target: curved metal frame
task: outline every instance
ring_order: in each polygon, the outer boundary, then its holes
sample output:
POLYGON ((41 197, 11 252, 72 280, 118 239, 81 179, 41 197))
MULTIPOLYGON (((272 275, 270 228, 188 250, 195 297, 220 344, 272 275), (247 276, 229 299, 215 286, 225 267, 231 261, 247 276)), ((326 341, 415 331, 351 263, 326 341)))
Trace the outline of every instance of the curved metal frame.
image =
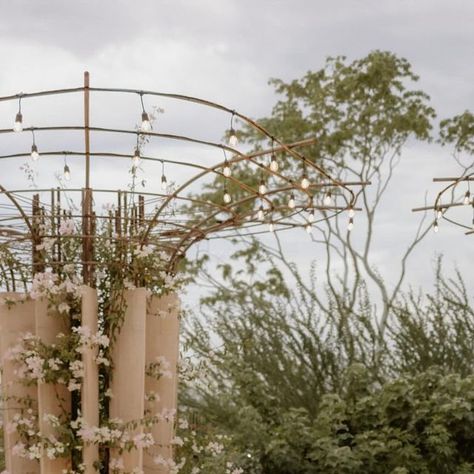
MULTIPOLYGON (((332 212, 333 217, 346 209, 355 209, 356 194, 352 191, 351 186, 364 186, 371 183, 353 182, 347 183, 333 177, 319 164, 311 162, 298 149, 313 143, 315 139, 308 139, 288 145, 272 135, 257 122, 234 110, 217 103, 195 97, 147 90, 89 87, 89 73, 84 73, 84 87, 49 90, 0 97, 0 102, 29 99, 39 97, 78 93, 84 93, 84 125, 25 127, 22 131, 35 133, 79 131, 84 133, 86 151, 60 150, 41 151, 41 156, 72 156, 85 157, 85 189, 64 189, 56 192, 73 192, 81 191, 87 197, 89 209, 76 217, 90 220, 92 215, 92 192, 112 192, 104 189, 90 190, 90 157, 99 157, 123 159, 131 159, 131 154, 106 151, 90 150, 90 133, 130 135, 147 139, 164 139, 191 143, 229 152, 232 157, 208 167, 194 162, 188 162, 139 154, 143 162, 155 162, 183 166, 198 170, 195 174, 170 193, 138 192, 128 192, 132 196, 141 195, 144 203, 144 197, 148 196, 147 204, 156 203, 155 210, 140 220, 145 227, 139 238, 140 246, 152 240, 159 242, 172 253, 171 259, 174 263, 195 242, 210 235, 246 225, 250 228, 262 224, 254 218, 255 210, 242 211, 242 206, 247 206, 257 199, 266 205, 266 215, 281 214, 271 222, 280 223, 285 228, 305 225, 293 220, 301 216, 302 211, 310 209, 321 209, 332 212), (183 135, 137 130, 91 126, 89 119, 90 92, 99 93, 135 94, 141 97, 151 96, 182 101, 218 110, 231 115, 231 125, 235 117, 261 134, 263 138, 272 142, 269 149, 246 154, 233 146, 183 135), (207 201, 191 195, 183 195, 194 183, 209 176, 221 177, 243 192, 243 198, 231 203, 223 204, 207 201), (298 181, 288 177, 280 171, 274 171, 266 164, 261 163, 261 159, 273 153, 284 153, 298 162, 305 170, 309 170, 325 181, 311 184, 308 188, 303 188, 298 181), (280 184, 262 194, 234 176, 224 176, 224 166, 235 166, 240 163, 247 163, 268 177, 273 176, 280 184), (196 205, 209 210, 199 219, 188 218, 184 223, 166 217, 165 211, 175 203, 186 203, 196 205), (275 206, 271 198, 278 193, 287 193, 296 190, 306 196, 309 206, 299 206, 291 212, 283 206, 275 206), (326 187, 336 188, 344 198, 345 206, 320 206, 313 203, 313 192, 326 187), (230 217, 223 220, 216 219, 222 212, 230 217), (168 242, 172 237, 176 241, 168 242)), ((29 194, 51 191, 53 197, 56 189, 28 190, 24 189, 10 190, 0 186, 0 195, 4 194, 19 213, 11 216, 13 220, 21 219, 27 226, 24 232, 17 229, 11 234, 11 242, 29 239, 35 243, 39 237, 30 221, 27 210, 30 202, 29 194), (20 199, 26 202, 25 210, 20 203, 20 199)), ((0 161, 27 157, 30 153, 13 153, 0 156, 0 161)), ((0 129, 0 136, 16 132, 12 129, 0 129)), ((127 192, 116 191, 120 195, 127 196, 127 192)), ((109 217, 100 215, 93 218, 109 217)), ((50 210, 54 213, 54 204, 50 210)))

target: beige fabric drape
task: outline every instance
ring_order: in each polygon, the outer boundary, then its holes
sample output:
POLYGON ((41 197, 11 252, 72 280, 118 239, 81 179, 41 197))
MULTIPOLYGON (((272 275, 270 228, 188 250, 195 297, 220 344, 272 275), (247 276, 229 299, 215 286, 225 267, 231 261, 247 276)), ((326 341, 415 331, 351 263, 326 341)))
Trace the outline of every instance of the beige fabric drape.
MULTIPOLYGON (((154 413, 161 413, 165 410, 175 412, 177 408, 177 384, 178 380, 177 369, 179 350, 179 298, 174 293, 161 297, 152 297, 148 307, 146 323, 146 363, 148 364, 154 361, 159 357, 163 357, 169 364, 170 377, 162 377, 158 380, 147 375, 145 382, 145 393, 153 392, 158 394, 158 400, 150 405, 154 413)), ((156 446, 150 453, 145 453, 144 464, 144 474, 162 473, 168 473, 169 469, 161 465, 154 464, 153 457, 160 456, 166 460, 173 459, 173 450, 171 442, 175 435, 175 418, 168 421, 162 421, 153 426, 152 431, 156 446)))
MULTIPOLYGON (((84 425, 90 427, 95 427, 99 426, 99 379, 98 366, 96 361, 98 353, 97 345, 93 347, 87 346, 82 355, 82 359, 84 366, 84 376, 81 393, 81 408, 84 425)), ((82 289, 82 327, 88 329, 91 334, 96 334, 98 330, 98 310, 97 291, 85 285, 82 289)), ((97 445, 89 444, 85 443, 83 449, 83 462, 85 467, 84 474, 96 474, 97 472, 93 464, 99 460, 99 450, 97 445)))
MULTIPOLYGON (((2 365, 2 388, 4 399, 3 411, 4 425, 6 429, 16 413, 21 412, 19 403, 15 399, 29 397, 33 402, 33 409, 37 410, 37 386, 26 386, 20 382, 15 374, 14 363, 5 359, 5 354, 9 349, 17 344, 19 338, 26 333, 35 334, 35 302, 31 300, 16 304, 11 309, 4 305, 0 305, 0 350, 2 365)), ((36 474, 40 472, 39 462, 35 460, 28 460, 12 454, 12 448, 19 441, 18 435, 5 429, 4 434, 5 457, 6 469, 8 473, 36 474)), ((22 296, 18 293, 2 293, 0 297, 16 300, 22 296)))
MULTIPOLYGON (((71 394, 66 385, 60 384, 38 383, 38 413, 40 433, 44 436, 55 438, 55 430, 45 418, 45 416, 50 414, 59 417, 63 416, 63 419, 69 415, 71 407, 71 394)), ((59 334, 67 334, 69 331, 69 320, 65 317, 59 316, 48 311, 48 303, 44 300, 36 300, 35 305, 36 334, 45 344, 52 344, 56 342, 59 334)), ((55 459, 50 459, 47 454, 44 450, 40 460, 41 474, 62 474, 63 470, 71 469, 71 462, 69 458, 63 457, 59 457, 55 459)))
MULTIPOLYGON (((145 336, 146 314, 146 291, 144 287, 125 291, 125 300, 126 308, 123 323, 119 334, 114 344, 112 354, 114 369, 111 385, 112 397, 110 404, 110 417, 126 422, 140 421, 144 415, 144 389, 145 367, 145 336)), ((124 471, 131 471, 136 468, 142 469, 143 461, 143 449, 133 449, 120 455, 114 448, 111 453, 111 458, 123 458, 124 471)), ((143 431, 141 426, 132 431, 132 436, 139 435, 143 431)))

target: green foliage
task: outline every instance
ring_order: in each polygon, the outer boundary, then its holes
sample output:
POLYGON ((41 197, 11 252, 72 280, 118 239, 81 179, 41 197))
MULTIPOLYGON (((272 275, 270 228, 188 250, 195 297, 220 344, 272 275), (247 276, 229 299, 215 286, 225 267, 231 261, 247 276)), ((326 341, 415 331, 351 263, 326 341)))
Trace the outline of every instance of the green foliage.
POLYGON ((421 296, 409 291, 392 306, 392 315, 381 350, 369 295, 361 295, 359 308, 345 306, 328 292, 332 310, 329 317, 321 313, 316 302, 314 287, 304 287, 302 283, 292 290, 267 254, 255 244, 235 255, 236 264, 223 266, 220 282, 202 304, 203 316, 190 321, 187 330, 188 344, 208 367, 208 378, 181 396, 183 403, 203 416, 208 423, 231 435, 236 450, 253 453, 245 472, 281 474, 348 472, 353 473, 417 472, 422 473, 469 472, 472 457, 467 446, 474 435, 473 388, 474 344, 471 336, 474 325, 474 313, 460 275, 452 279, 444 278, 439 267, 434 293, 421 296))
POLYGON ((448 119, 442 120, 440 123, 440 140, 443 145, 452 144, 456 152, 467 152, 473 155, 474 151, 474 115, 469 111, 464 111, 466 112, 448 119))

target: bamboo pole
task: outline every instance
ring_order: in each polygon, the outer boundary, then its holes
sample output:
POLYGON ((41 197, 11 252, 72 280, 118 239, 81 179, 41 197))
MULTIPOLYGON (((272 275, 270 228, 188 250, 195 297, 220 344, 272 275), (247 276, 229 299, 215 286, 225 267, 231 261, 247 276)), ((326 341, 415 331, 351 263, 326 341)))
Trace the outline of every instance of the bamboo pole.
MULTIPOLYGON (((147 376, 145 382, 145 394, 156 393, 158 397, 151 407, 153 413, 161 413, 165 412, 176 413, 177 405, 177 393, 178 383, 177 368, 179 352, 179 299, 175 292, 161 297, 152 297, 147 313, 146 356, 147 365, 158 360, 166 360, 169 365, 167 369, 172 377, 163 376, 158 379, 147 376)), ((151 430, 155 441, 155 447, 151 453, 144 452, 144 474, 169 473, 169 468, 162 465, 154 464, 154 456, 160 456, 166 461, 173 459, 173 448, 172 441, 175 436, 175 425, 176 415, 156 424, 151 430)))
MULTIPOLYGON (((12 449, 19 440, 19 435, 14 431, 7 430, 15 415, 23 411, 23 406, 19 403, 19 399, 29 398, 32 402, 31 408, 36 411, 37 407, 37 386, 27 386, 21 383, 15 373, 15 363, 6 359, 5 355, 8 350, 15 345, 24 333, 35 333, 35 302, 31 300, 15 304, 11 309, 4 305, 0 305, 0 352, 2 363, 2 390, 4 398, 3 406, 4 430, 5 461, 6 472, 13 474, 37 474, 41 471, 37 460, 31 460, 13 455, 12 449)), ((22 296, 20 293, 1 293, 0 297, 16 300, 22 296)))

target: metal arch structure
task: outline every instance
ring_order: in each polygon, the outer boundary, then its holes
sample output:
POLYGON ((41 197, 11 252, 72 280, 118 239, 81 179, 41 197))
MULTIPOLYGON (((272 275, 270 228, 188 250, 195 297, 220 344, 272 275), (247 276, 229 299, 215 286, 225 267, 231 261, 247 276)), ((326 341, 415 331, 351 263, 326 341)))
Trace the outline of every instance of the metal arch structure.
MULTIPOLYGON (((345 211, 356 212, 356 193, 351 188, 371 184, 364 182, 346 182, 334 177, 320 164, 307 159, 302 150, 315 141, 311 138, 288 144, 273 136, 260 124, 235 110, 210 101, 189 96, 147 90, 90 87, 88 71, 84 75, 84 85, 80 87, 17 94, 0 97, 0 103, 22 101, 43 97, 82 94, 84 101, 84 120, 82 125, 51 125, 23 127, 20 133, 31 132, 34 137, 47 132, 57 133, 75 131, 84 132, 84 150, 58 149, 40 150, 41 157, 78 157, 84 160, 84 186, 68 188, 55 182, 53 186, 29 189, 8 186, 3 183, 4 173, 0 177, 0 249, 17 252, 26 266, 31 266, 33 273, 43 267, 35 248, 46 237, 61 238, 58 231, 61 220, 66 216, 75 220, 82 231, 82 259, 84 283, 93 285, 94 265, 94 242, 97 222, 109 222, 121 239, 127 239, 141 246, 150 245, 161 247, 171 256, 167 270, 173 272, 180 259, 192 245, 202 239, 233 236, 237 233, 257 234, 266 230, 261 225, 269 225, 276 231, 297 227, 308 227, 314 222, 331 218, 345 211), (91 94, 138 95, 145 113, 143 98, 148 96, 182 102, 212 109, 229 117, 232 130, 234 119, 259 133, 271 146, 265 150, 246 152, 235 146, 180 134, 164 133, 159 131, 92 126, 90 118, 91 94), (133 153, 118 152, 114 149, 101 150, 92 146, 91 134, 136 137, 139 160, 156 167, 172 166, 194 172, 175 187, 159 190, 154 185, 143 191, 91 187, 94 159, 98 157, 113 160, 132 160, 133 153), (210 166, 206 163, 154 156, 143 153, 139 144, 140 140, 150 141, 158 139, 191 144, 223 152, 224 159, 210 166), (229 201, 206 200, 191 191, 199 184, 216 182, 216 176, 226 191, 228 186, 238 191, 240 198, 229 201), (290 176, 283 167, 270 167, 268 159, 277 155, 283 155, 285 163, 292 162, 302 169, 302 176, 290 176), (238 170, 243 167, 260 176, 265 188, 251 186, 229 169, 238 170), (93 204, 100 194, 116 202, 112 210, 100 212, 93 204), (46 218, 53 222, 52 235, 44 235, 38 222, 46 218), (293 205, 282 204, 282 199, 288 200, 289 194, 297 196, 293 205), (336 198, 336 202, 326 203, 323 198, 328 194, 336 198), (300 180, 306 178, 306 185, 300 180), (317 218, 312 218, 317 211, 317 218)), ((28 158, 30 153, 13 151, 0 155, 0 169, 13 176, 18 159, 28 158)), ((0 132, 0 144, 2 138, 18 132, 11 128, 2 128, 0 132)), ((222 137, 227 128, 224 124, 219 132, 222 137)))
POLYGON ((412 212, 420 212, 433 211, 434 215, 433 222, 433 228, 437 233, 441 220, 444 220, 463 229, 466 235, 474 235, 474 194, 471 190, 470 184, 474 182, 474 171, 457 177, 445 177, 433 178, 433 182, 442 183, 447 183, 437 194, 435 199, 433 205, 414 208, 412 212), (465 216, 461 216, 459 212, 466 208, 470 209, 471 215, 471 220, 466 223, 465 216), (457 215, 452 215, 457 211, 457 215))

